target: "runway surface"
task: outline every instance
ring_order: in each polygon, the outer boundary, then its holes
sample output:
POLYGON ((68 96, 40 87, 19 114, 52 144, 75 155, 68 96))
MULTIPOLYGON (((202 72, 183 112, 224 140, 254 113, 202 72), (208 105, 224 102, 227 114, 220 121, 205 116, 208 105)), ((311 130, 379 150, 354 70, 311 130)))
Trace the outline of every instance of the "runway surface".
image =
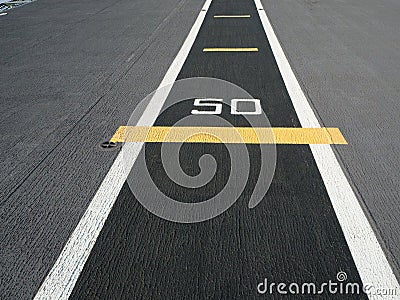
MULTIPOLYGON (((395 66, 399 59, 396 12, 400 7, 395 1, 379 5, 368 0, 361 8, 355 3, 319 1, 235 1, 231 0, 195 1, 137 1, 55 2, 39 0, 0 17, 1 51, 2 134, 5 141, 0 148, 3 157, 1 170, 0 299, 59 299, 251 299, 261 297, 281 299, 281 292, 260 292, 261 282, 315 283, 317 287, 330 281, 369 285, 388 290, 389 295, 369 295, 370 299, 396 299, 400 294, 398 289, 400 229, 397 222, 400 214, 396 147, 399 143, 397 118, 399 71, 395 66), (110 139, 119 127, 125 125, 139 101, 163 83, 193 77, 211 77, 226 80, 245 90, 259 102, 271 124, 265 124, 253 113, 246 117, 260 127, 284 128, 282 141, 289 130, 310 127, 337 127, 347 143, 323 142, 292 142, 276 144, 276 168, 269 191, 257 206, 250 210, 248 203, 260 174, 262 149, 272 147, 255 143, 242 145, 249 152, 250 170, 244 190, 232 206, 210 220, 185 224, 168 221, 149 212, 134 195, 121 172, 116 174, 122 146, 104 150, 98 144, 110 139)), ((161 161, 161 143, 147 141, 142 149, 150 175, 157 187, 171 198, 184 203, 198 203, 217 195, 231 177, 232 156, 224 144, 205 142, 204 138, 183 144, 180 154, 180 165, 191 177, 199 173, 198 161, 203 154, 211 154, 217 162, 217 172, 209 183, 196 189, 179 186, 168 178, 161 161)), ((191 99, 170 107, 174 92, 161 105, 169 108, 162 114, 143 112, 145 126, 172 126, 184 117, 194 116, 192 127, 199 126, 203 116, 193 114, 194 109, 204 109, 191 99)), ((249 123, 224 104, 220 116, 236 127, 250 127, 249 123)), ((324 291, 319 298, 368 299, 367 295, 324 291)), ((130 176, 134 179, 142 176, 140 162, 136 160, 130 176)), ((313 296, 295 293, 289 297, 307 299, 313 296)), ((219 107, 215 101, 206 110, 219 107)))

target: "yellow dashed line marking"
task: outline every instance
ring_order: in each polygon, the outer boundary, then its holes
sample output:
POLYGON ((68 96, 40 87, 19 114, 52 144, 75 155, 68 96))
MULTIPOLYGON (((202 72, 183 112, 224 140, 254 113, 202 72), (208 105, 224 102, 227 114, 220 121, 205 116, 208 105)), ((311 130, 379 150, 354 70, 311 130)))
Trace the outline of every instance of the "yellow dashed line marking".
POLYGON ((214 15, 214 18, 249 18, 252 16, 248 15, 214 15))
POLYGON ((120 126, 109 142, 177 142, 200 143, 235 143, 258 144, 348 144, 338 128, 273 128, 231 127, 176 127, 156 126, 152 127, 136 126, 120 126))
POLYGON ((204 47, 203 52, 258 52, 258 48, 205 48, 204 47))

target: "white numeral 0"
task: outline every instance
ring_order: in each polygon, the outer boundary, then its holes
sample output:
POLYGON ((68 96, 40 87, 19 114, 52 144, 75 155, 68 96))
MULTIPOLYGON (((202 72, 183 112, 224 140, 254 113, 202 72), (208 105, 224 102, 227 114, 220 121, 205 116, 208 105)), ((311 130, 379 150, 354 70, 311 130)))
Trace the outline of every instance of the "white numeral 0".
POLYGON ((257 115, 261 114, 262 111, 260 101, 259 99, 232 99, 231 102, 231 114, 234 115, 257 115), (242 111, 237 111, 237 107, 239 102, 253 102, 255 110, 253 111, 246 111, 248 112, 242 111))

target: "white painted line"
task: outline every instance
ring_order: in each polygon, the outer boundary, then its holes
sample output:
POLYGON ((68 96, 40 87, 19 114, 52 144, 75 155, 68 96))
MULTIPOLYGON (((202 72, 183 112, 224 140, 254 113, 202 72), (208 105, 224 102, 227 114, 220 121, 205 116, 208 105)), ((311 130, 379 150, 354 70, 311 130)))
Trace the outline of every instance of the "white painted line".
MULTIPOLYGON (((329 196, 340 224, 350 250, 363 283, 371 285, 377 288, 393 288, 400 293, 400 287, 398 282, 368 220, 360 204, 339 163, 338 162, 330 145, 310 145, 314 157, 326 187, 329 196)), ((321 127, 296 78, 285 55, 262 5, 260 0, 254 0, 264 29, 272 49, 279 68, 302 127, 321 127)), ((398 299, 399 295, 376 297, 368 296, 373 299, 398 299)))
MULTIPOLYGON (((82 218, 67 242, 56 262, 39 289, 34 299, 68 299, 83 268, 102 228, 128 175, 126 171, 126 160, 123 160, 123 153, 130 152, 131 162, 132 167, 144 143, 129 143, 130 148, 124 148, 118 155, 91 202, 82 218)), ((174 83, 183 65, 196 38, 212 0, 206 0, 204 5, 179 52, 172 63, 158 88, 174 83)), ((137 124, 139 126, 152 126, 156 119, 168 95, 163 89, 163 93, 155 93, 137 124)))
POLYGON ((0 13, 0 16, 4 16, 8 14, 5 12, 4 13, 0 13))

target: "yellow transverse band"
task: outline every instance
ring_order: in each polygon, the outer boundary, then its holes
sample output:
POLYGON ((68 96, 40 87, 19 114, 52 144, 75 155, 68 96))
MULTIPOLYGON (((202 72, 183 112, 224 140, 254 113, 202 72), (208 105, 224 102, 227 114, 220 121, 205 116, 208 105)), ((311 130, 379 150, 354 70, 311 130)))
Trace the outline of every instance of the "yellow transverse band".
POLYGON ((179 127, 155 126, 151 127, 139 126, 120 126, 109 142, 175 142, 198 143, 235 143, 258 144, 348 144, 338 128, 282 128, 276 127, 272 128, 232 127, 179 127))

